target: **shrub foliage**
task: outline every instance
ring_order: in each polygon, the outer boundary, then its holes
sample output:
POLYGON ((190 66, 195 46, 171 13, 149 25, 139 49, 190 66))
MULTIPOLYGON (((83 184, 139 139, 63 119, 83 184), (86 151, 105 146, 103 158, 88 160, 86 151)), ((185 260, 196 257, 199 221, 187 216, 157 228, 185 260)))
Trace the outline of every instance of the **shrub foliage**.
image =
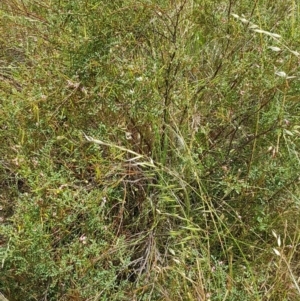
POLYGON ((299 296, 299 225, 299 100, 299 4, 295 1, 215 1, 207 0, 143 1, 47 0, 42 3, 35 1, 3 0, 0 5, 1 112, 0 239, 1 268, 0 273, 0 292, 9 300, 221 300, 297 300, 299 296))

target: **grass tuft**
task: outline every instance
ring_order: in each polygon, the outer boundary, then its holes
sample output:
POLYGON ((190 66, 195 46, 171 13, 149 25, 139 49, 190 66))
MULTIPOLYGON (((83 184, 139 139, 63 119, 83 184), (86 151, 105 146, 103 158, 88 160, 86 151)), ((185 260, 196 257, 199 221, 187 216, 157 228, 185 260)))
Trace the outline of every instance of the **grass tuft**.
POLYGON ((46 0, 42 4, 35 1, 3 0, 0 5, 0 94, 1 98, 0 117, 1 160, 0 167, 0 300, 92 300, 178 300, 233 301, 237 300, 290 301, 299 300, 299 134, 298 70, 299 50, 299 4, 295 1, 218 1, 95 1, 46 0))

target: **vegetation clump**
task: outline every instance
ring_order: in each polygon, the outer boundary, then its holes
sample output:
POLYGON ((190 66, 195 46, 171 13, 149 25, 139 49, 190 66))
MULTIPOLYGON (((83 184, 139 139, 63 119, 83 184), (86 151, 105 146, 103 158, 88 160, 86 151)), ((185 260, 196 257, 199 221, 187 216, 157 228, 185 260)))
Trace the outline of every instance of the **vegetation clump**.
POLYGON ((0 136, 1 140, 0 183, 0 300, 61 300, 130 300, 285 301, 299 300, 299 167, 299 74, 298 67, 300 52, 299 4, 295 1, 234 1, 188 0, 162 1, 113 1, 47 0, 43 2, 17 0, 13 1, 3 0, 0 5, 0 80, 0 136))

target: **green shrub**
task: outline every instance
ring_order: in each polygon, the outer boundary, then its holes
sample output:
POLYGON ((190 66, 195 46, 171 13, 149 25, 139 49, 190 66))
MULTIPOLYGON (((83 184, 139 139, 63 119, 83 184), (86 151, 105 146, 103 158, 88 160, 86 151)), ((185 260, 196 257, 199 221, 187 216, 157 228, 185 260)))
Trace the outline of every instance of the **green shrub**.
POLYGON ((294 1, 261 2, 242 1, 238 3, 206 1, 76 1, 47 1, 43 4, 27 1, 2 1, 0 8, 1 25, 0 56, 3 67, 0 72, 1 114, 0 122, 1 136, 1 246, 2 268, 0 272, 0 291, 10 300, 239 300, 296 300, 299 295, 297 262, 299 187, 299 125, 298 83, 299 35, 298 4, 294 1))

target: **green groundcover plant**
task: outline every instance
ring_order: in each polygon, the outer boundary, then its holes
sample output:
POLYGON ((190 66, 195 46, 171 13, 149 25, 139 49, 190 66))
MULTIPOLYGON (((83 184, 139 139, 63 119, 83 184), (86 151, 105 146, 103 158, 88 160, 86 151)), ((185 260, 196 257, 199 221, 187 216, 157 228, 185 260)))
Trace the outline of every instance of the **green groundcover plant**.
POLYGON ((299 100, 299 66, 300 50, 299 5, 298 1, 198 0, 151 1, 51 0, 43 1, 3 0, 0 5, 0 143, 0 300, 61 300, 171 300, 228 301, 267 300, 299 300, 299 162, 300 111, 299 100))

